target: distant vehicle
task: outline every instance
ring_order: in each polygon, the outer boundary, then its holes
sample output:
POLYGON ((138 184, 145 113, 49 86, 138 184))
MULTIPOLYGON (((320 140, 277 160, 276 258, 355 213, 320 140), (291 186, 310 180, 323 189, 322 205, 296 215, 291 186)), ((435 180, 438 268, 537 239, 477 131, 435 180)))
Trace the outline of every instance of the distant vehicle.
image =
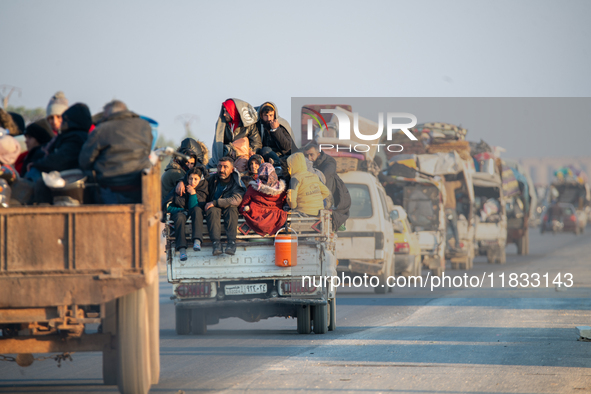
POLYGON ((413 232, 411 224, 408 220, 406 211, 400 206, 395 206, 391 213, 395 219, 393 224, 395 241, 396 267, 395 271, 396 275, 411 276, 420 276, 422 271, 421 250, 418 238, 418 234, 413 232))
POLYGON ((476 244, 480 255, 486 255, 489 263, 495 263, 504 264, 506 261, 506 254, 505 249, 507 234, 507 220, 505 203, 502 188, 502 182, 499 175, 480 172, 472 174, 476 204, 477 215, 475 235, 476 244))
POLYGON ((579 218, 576 213, 575 207, 571 204, 565 203, 554 203, 548 207, 540 225, 540 231, 542 234, 546 232, 572 232, 578 236, 584 228, 581 225, 579 218))

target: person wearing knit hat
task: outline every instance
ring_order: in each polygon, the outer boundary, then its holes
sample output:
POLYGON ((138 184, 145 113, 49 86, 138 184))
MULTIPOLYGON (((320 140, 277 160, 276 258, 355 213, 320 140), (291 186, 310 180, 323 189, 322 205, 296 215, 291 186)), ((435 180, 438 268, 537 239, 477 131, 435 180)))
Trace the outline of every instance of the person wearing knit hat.
POLYGON ((42 146, 48 143, 54 136, 52 129, 46 119, 41 119, 28 125, 25 130, 25 143, 28 151, 25 154, 20 166, 16 167, 21 176, 25 176, 29 164, 41 159, 45 156, 42 146))
POLYGON ((65 95, 62 91, 58 91, 50 100, 47 107, 46 114, 46 118, 50 125, 55 135, 59 133, 62 121, 62 115, 68 107, 68 101, 65 95))

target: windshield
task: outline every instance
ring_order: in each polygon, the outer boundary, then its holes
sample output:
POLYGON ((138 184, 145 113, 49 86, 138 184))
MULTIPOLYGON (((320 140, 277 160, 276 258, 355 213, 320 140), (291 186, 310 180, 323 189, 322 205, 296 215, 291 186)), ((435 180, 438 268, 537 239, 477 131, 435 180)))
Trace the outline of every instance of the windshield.
POLYGON ((406 209, 409 221, 417 231, 434 231, 438 229, 439 219, 439 190, 434 186, 415 186, 404 188, 404 208, 406 209))
POLYGON ((346 184, 346 186, 349 191, 351 197, 350 218, 369 218, 373 216, 373 211, 371 202, 371 198, 368 187, 366 185, 356 184, 346 184))

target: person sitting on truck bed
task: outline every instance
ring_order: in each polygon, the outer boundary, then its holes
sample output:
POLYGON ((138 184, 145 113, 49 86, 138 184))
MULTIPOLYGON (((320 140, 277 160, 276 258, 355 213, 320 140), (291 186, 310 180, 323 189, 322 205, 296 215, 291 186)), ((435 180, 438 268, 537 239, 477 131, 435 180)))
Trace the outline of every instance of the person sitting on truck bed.
POLYGON ((289 189, 287 193, 287 203, 292 210, 298 213, 311 216, 318 216, 320 210, 324 209, 324 200, 330 196, 330 191, 320 180, 318 176, 308 171, 305 158, 303 153, 299 152, 292 155, 287 159, 288 169, 291 176, 289 189))
POLYGON ((258 114, 259 116, 259 121, 257 125, 262 139, 262 147, 257 153, 264 157, 266 163, 272 158, 274 166, 279 166, 282 159, 284 160, 297 150, 295 143, 292 138, 289 128, 289 123, 284 119, 278 116, 277 108, 275 104, 271 102, 265 102, 260 106, 258 114))
POLYGON ((9 206, 11 194, 11 187, 18 179, 17 173, 13 166, 13 165, 20 153, 20 145, 16 139, 8 134, 9 131, 1 127, 0 128, 0 208, 9 206))
POLYGON ((253 154, 249 159, 247 165, 247 171, 241 175, 241 179, 247 188, 251 181, 257 181, 258 177, 258 173, 260 166, 265 162, 262 156, 257 154, 253 154))
POLYGON ((228 157, 223 157, 219 159, 217 166, 217 173, 210 176, 208 180, 208 199, 205 205, 206 219, 210 238, 213 244, 213 255, 219 255, 223 253, 221 245, 221 220, 223 217, 227 240, 227 244, 225 250, 225 254, 234 255, 236 251, 236 244, 238 217, 238 207, 241 203, 246 190, 238 172, 235 171, 232 158, 228 157))
POLYGON ((212 156, 207 167, 212 168, 216 167, 221 157, 229 156, 234 150, 233 142, 244 138, 248 140, 248 148, 254 152, 262 147, 261 139, 256 124, 258 120, 258 116, 254 108, 248 103, 238 99, 229 99, 222 103, 218 120, 216 124, 216 129, 211 154, 212 156))
POLYGON ((192 223, 192 232, 193 250, 197 251, 201 250, 201 246, 203 239, 203 210, 208 194, 208 182, 204 179, 204 175, 202 169, 198 167, 187 170, 185 178, 186 187, 184 195, 180 196, 174 189, 170 191, 163 203, 163 211, 169 212, 174 223, 175 233, 175 247, 179 252, 181 261, 187 260, 186 248, 187 246, 185 231, 187 216, 191 217, 192 223))
POLYGON ((150 124, 128 109, 123 102, 115 100, 104 105, 103 117, 82 148, 79 158, 79 162, 81 170, 94 170, 100 187, 100 194, 103 204, 113 204, 141 203, 141 176, 142 170, 152 167, 149 158, 153 138, 150 124))
POLYGON ((194 168, 197 160, 196 153, 189 149, 181 148, 177 149, 177 151, 189 157, 189 159, 185 159, 180 157, 175 157, 171 159, 168 165, 167 165, 161 178, 161 191, 163 200, 168 196, 172 189, 174 189, 178 182, 183 179, 188 171, 194 168))
POLYGON ((285 181, 278 179, 275 169, 270 163, 264 163, 258 170, 258 179, 250 182, 239 209, 249 227, 258 234, 262 236, 275 234, 285 223, 287 219, 287 212, 283 210, 286 199, 286 186, 285 181))
POLYGON ((349 216, 349 212, 351 205, 351 198, 348 189, 342 180, 338 175, 336 171, 336 160, 323 152, 321 152, 319 147, 315 142, 311 142, 303 148, 303 152, 308 159, 314 163, 314 167, 322 171, 326 179, 326 186, 330 191, 332 195, 334 206, 332 213, 332 217, 333 231, 339 229, 344 230, 344 225, 349 216))
MULTIPOLYGON (((59 172, 72 169, 77 169, 79 166, 78 160, 82 147, 88 138, 88 132, 92 125, 92 116, 87 105, 82 103, 76 103, 67 109, 62 115, 61 130, 57 137, 47 144, 43 149, 47 152, 44 157, 32 163, 28 164, 27 168, 28 172, 38 171, 39 176, 42 172, 48 173, 54 171, 59 172)), ((41 177, 37 177, 34 187, 33 203, 51 203, 53 199, 51 191, 45 184, 41 177)))

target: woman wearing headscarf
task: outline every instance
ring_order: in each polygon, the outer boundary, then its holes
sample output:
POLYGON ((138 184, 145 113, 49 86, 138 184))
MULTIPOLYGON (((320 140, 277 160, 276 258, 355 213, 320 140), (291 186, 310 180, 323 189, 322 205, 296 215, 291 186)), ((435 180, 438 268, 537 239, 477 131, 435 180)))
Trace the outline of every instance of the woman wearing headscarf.
POLYGON ((18 178, 16 170, 12 166, 20 153, 20 146, 16 139, 8 134, 7 130, 0 128, 0 207, 8 207, 11 194, 11 189, 10 187, 18 178))
POLYGON ((239 207, 239 211, 243 216, 248 226, 258 234, 262 236, 275 234, 285 223, 287 219, 287 213, 283 209, 286 199, 286 183, 278 178, 274 168, 270 163, 263 163, 258 170, 258 176, 257 180, 250 181, 248 188, 239 207))

